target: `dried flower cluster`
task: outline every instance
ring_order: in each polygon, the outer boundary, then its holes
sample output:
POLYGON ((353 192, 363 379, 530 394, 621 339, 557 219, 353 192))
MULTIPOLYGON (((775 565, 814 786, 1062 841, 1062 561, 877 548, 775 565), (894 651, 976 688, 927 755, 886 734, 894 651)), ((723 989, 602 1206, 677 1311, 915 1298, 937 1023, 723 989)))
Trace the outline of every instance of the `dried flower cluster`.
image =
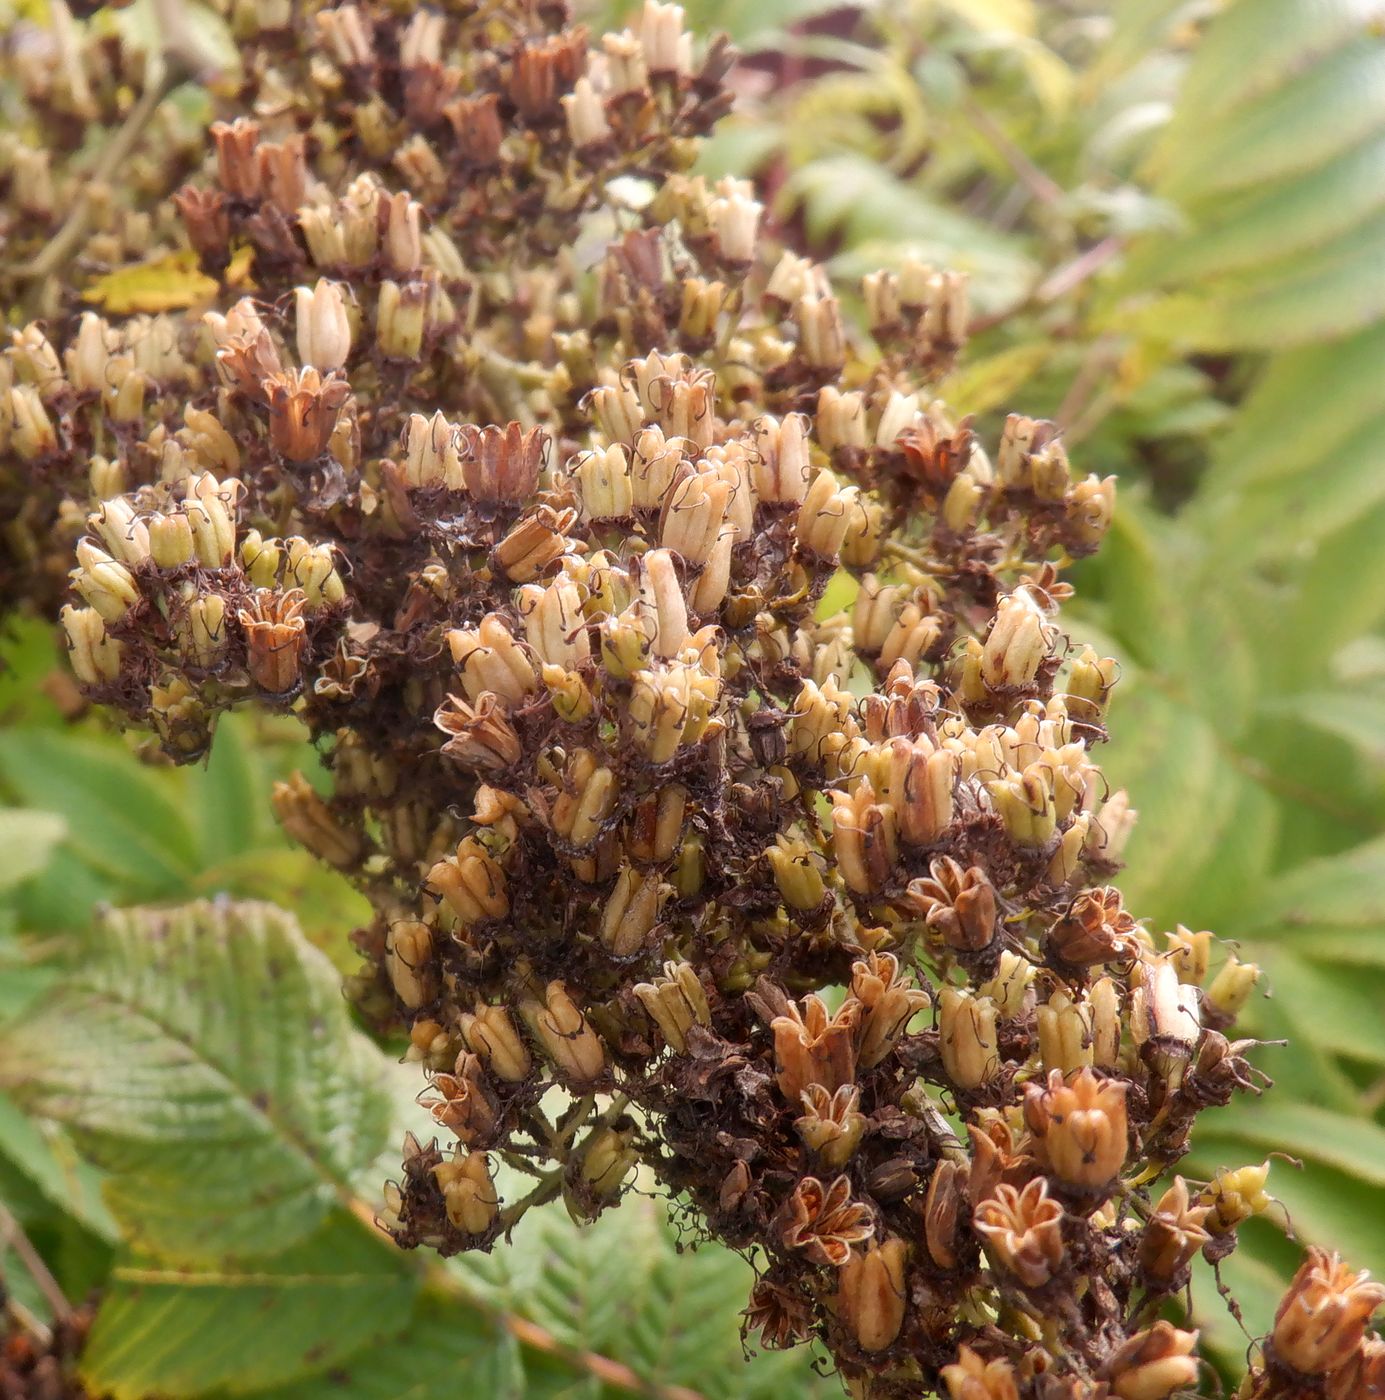
MULTIPOLYGON (((214 173, 175 197, 191 244, 226 296, 205 318, 77 319, 62 352, 34 325, 6 350, 0 432, 16 473, 89 474, 63 515, 81 531, 65 624, 74 670, 91 696, 153 731, 176 760, 203 754, 220 711, 248 700, 294 712, 324 750, 331 790, 296 779, 273 794, 284 828, 355 882, 376 908, 351 994, 368 1021, 405 1030, 444 1144, 410 1141, 384 1220, 402 1245, 488 1249, 533 1204, 560 1196, 584 1218, 615 1204, 638 1167, 693 1203, 702 1231, 756 1259, 747 1329, 771 1348, 820 1337, 855 1394, 985 1400, 1157 1400, 1198 1384, 1197 1336, 1163 1317, 1199 1253, 1216 1262, 1269 1202, 1264 1165, 1197 1182, 1173 1175, 1198 1114, 1260 1084, 1231 1028, 1259 975, 1203 932, 1150 933, 1109 883, 1135 815, 1094 763, 1117 667, 1060 630, 1061 565, 1096 548, 1112 517, 1113 482, 1074 474, 1051 425, 1013 416, 990 454, 926 392, 965 339, 964 283, 921 265, 864 279, 865 335, 852 330, 820 267, 769 247, 750 188, 688 175, 696 138, 725 107, 726 48, 693 49, 675 6, 649 2, 633 29, 589 43, 557 6, 510 3, 400 12, 383 3, 340 4, 246 36, 245 118, 213 127, 214 173), (526 1196, 501 1199, 500 1162, 535 1179, 526 1196)), ((1246 1386, 1255 1398, 1364 1395, 1383 1365, 1365 1325, 1383 1293, 1336 1261, 1310 1257, 1246 1386)))

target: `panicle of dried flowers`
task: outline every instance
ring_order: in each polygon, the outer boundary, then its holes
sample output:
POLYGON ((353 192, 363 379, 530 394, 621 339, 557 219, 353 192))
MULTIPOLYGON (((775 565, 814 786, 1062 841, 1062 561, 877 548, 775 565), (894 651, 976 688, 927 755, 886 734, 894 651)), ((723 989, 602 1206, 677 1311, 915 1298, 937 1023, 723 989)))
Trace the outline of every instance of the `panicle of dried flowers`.
MULTIPOLYGON (((205 317, 75 318, 55 341, 33 324, 0 357, 0 451, 15 478, 62 488, 55 538, 77 542, 63 629, 87 695, 144 726, 180 761, 205 752, 220 712, 246 701, 293 712, 328 754, 329 794, 296 779, 273 794, 284 828, 361 887, 376 909, 349 992, 368 1022, 402 1030, 428 1081, 422 1099, 454 1147, 409 1139, 382 1218, 402 1245, 487 1250, 534 1202, 560 1197, 580 1217, 614 1206, 636 1167, 693 1202, 707 1234, 761 1261, 747 1322, 773 1347, 819 1337, 858 1396, 1161 1398, 1196 1381, 1195 1333, 1150 1318, 1184 1287, 1193 1256, 1225 1257, 1242 1222, 1269 1207, 1263 1167, 1149 1189, 1184 1156, 1197 1114, 1259 1084, 1230 1028, 1259 973, 1180 927, 1162 951, 1110 884, 1135 814, 1096 766, 1117 667, 1061 631, 1062 565, 1097 548, 1112 515, 1114 483, 1073 473, 1053 425, 1013 415, 990 451, 927 392, 965 340, 965 282, 915 263, 864 280, 868 335, 850 327, 822 269, 769 243, 753 189, 688 174, 697 141, 727 105, 725 44, 694 45, 675 6, 650 0, 630 29, 591 42, 555 2, 409 11, 365 0, 297 8, 270 27, 245 18, 244 113, 213 127, 209 169, 176 197, 190 245, 223 294, 205 317), (542 1175, 524 1200, 503 1201, 494 1167, 519 1161, 542 1175)), ((1316 1254, 1294 1284, 1247 1393, 1335 1395, 1381 1367, 1367 1329, 1376 1287, 1316 1254)))

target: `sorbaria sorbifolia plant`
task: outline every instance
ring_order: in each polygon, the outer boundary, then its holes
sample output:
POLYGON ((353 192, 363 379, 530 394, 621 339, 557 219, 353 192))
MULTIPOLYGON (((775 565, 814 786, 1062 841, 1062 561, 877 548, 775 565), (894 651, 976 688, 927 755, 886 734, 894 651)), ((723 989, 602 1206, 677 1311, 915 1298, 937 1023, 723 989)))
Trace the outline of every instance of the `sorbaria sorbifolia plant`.
MULTIPOLYGON (((559 1196, 582 1218, 616 1205, 637 1169, 691 1203, 701 1231, 757 1263, 746 1333, 770 1348, 820 1338, 856 1396, 1156 1400, 1198 1385, 1197 1334, 1174 1322, 1194 1257, 1224 1258, 1242 1221, 1268 1208, 1265 1165, 1195 1182, 1173 1174, 1198 1114, 1262 1085, 1232 1027, 1258 976, 1205 932, 1150 933, 1109 883, 1135 813, 1094 764, 1117 668, 1059 630, 1063 565, 1096 549, 1112 517, 1113 482, 1074 474, 1051 425, 1013 416, 988 451, 926 391, 965 338, 964 282, 920 265, 864 280, 866 336, 852 332, 821 268, 769 247, 751 189, 689 175, 697 139, 726 107, 724 45, 693 46, 676 7, 649 2, 631 30, 589 42, 555 3, 450 4, 418 10, 375 3, 235 10, 245 65, 237 119, 213 126, 214 170, 174 196, 189 241, 224 298, 202 318, 70 319, 61 351, 38 324, 17 332, 4 358, 7 471, 63 486, 53 537, 83 521, 65 624, 74 670, 92 698, 153 731, 175 760, 204 754, 218 713, 246 701, 293 712, 324 751, 329 795, 298 778, 273 794, 286 830, 357 884, 375 906, 350 994, 369 1023, 405 1029, 442 1141, 409 1141, 381 1221, 404 1247, 489 1250, 531 1206, 559 1196), (533 1184, 499 1190, 501 1162, 533 1184)), ((1382 1382, 1385 1354, 1365 1329, 1385 1290, 1315 1252, 1296 1278, 1242 1393, 1347 1400, 1382 1382)))

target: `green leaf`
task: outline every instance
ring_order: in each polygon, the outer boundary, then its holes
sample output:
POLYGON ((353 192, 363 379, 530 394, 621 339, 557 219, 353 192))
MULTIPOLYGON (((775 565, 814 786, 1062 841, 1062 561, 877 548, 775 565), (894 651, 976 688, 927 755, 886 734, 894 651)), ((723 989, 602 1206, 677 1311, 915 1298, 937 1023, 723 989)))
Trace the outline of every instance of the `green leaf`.
POLYGON ((1272 990, 1278 987, 1286 1017, 1293 1027, 1291 1043, 1311 1042, 1322 1051, 1385 1066, 1385 1024, 1378 1011, 1385 992, 1385 976, 1365 967, 1332 967, 1314 959, 1313 939, 1300 940, 1293 952, 1277 947, 1259 954, 1259 960, 1265 967, 1272 990))
POLYGON ((1276 697, 1266 702, 1265 707, 1269 712, 1291 715, 1300 721, 1343 738, 1374 763, 1385 763, 1385 695, 1337 690, 1331 690, 1276 697))
POLYGON ((1364 844, 1345 854, 1308 862, 1278 877, 1253 900, 1247 903, 1232 932, 1270 940, 1302 939, 1318 928, 1377 930, 1385 927, 1385 837, 1364 844))
POLYGON ((54 1125, 43 1125, 25 1116, 12 1100, 0 1094, 0 1155, 46 1200, 100 1238, 111 1242, 117 1238, 118 1228, 101 1195, 102 1174, 78 1156, 67 1133, 54 1125))
MULTIPOLYGON (((1272 92, 1333 51, 1368 31, 1373 22, 1385 17, 1383 0, 1241 0, 1224 6, 1201 41, 1181 95, 1182 102, 1201 124, 1223 117, 1244 104, 1272 92), (1254 62, 1247 62, 1247 54, 1254 54, 1254 62)), ((1187 140, 1188 131, 1178 133, 1187 140)))
MULTIPOLYGON (((1205 923, 1195 901, 1199 872, 1210 851, 1216 849, 1247 800, 1244 791, 1248 780, 1230 763, 1213 726, 1197 710, 1154 689, 1146 678, 1132 679, 1128 690, 1122 684, 1117 737, 1103 766, 1112 785, 1127 788, 1140 815, 1126 852, 1127 866, 1119 878, 1129 903, 1168 928, 1180 921, 1205 923)), ((1260 864, 1253 848, 1237 853, 1244 864, 1224 864, 1221 879, 1233 885, 1250 878, 1260 864)))
POLYGON ((114 880, 134 898, 153 898, 179 890, 196 864, 196 846, 189 824, 151 776, 110 745, 47 730, 29 729, 0 733, 0 781, 22 804, 62 814, 68 824, 65 845, 95 871, 114 880))
MULTIPOLYGON (((745 1361, 740 1340, 740 1312, 745 1308, 754 1276, 749 1264, 716 1244, 682 1250, 667 1219, 667 1206, 647 1197, 631 1196, 590 1226, 576 1226, 557 1205, 528 1212, 506 1250, 489 1257, 453 1260, 452 1267, 486 1288, 494 1303, 530 1318, 563 1345, 587 1349, 631 1369, 645 1385, 687 1386, 716 1400, 783 1400, 786 1389, 796 1396, 828 1397, 839 1394, 837 1383, 813 1375, 808 1350, 759 1354, 745 1361)), ((550 1394, 576 1397, 594 1392, 571 1390, 559 1378, 550 1394)))
POLYGON ((82 1355, 81 1374, 88 1387, 119 1400, 141 1400, 152 1393, 174 1400, 217 1392, 239 1395, 321 1374, 389 1335, 408 1312, 417 1279, 352 1216, 337 1214, 310 1239, 273 1256, 193 1270, 172 1268, 155 1260, 135 1259, 115 1267, 82 1355))
POLYGON ((1183 284, 1274 263, 1290 255, 1299 256, 1345 235, 1385 205, 1385 140, 1373 138, 1299 177, 1220 202, 1205 213, 1185 237, 1146 246, 1122 274, 1128 283, 1183 284))
POLYGON ((60 816, 47 812, 18 809, 0 809, 0 891, 7 890, 42 870, 48 862, 54 848, 66 833, 66 824, 60 816))
POLYGON ((381 1148, 390 1118, 379 1053, 350 1025, 336 975, 287 914, 265 905, 199 904, 168 913, 146 910, 110 914, 92 937, 73 971, 41 1006, 0 1032, 0 1082, 26 1110, 68 1125, 82 1151, 111 1173, 109 1204, 138 1245, 176 1260, 197 1263, 284 1246, 312 1232, 381 1148))
MULTIPOLYGON (((1336 338, 1372 324, 1385 313, 1385 278, 1380 251, 1385 233, 1385 216, 1379 215, 1345 232, 1325 246, 1211 285, 1205 293, 1219 303, 1220 317, 1216 330, 1199 342, 1208 349, 1242 348, 1273 350, 1336 338)), ((1385 64, 1380 75, 1385 82, 1385 64)))
POLYGON ((1319 1107, 1316 1103, 1294 1103, 1269 1093, 1265 1098, 1222 1111, 1216 1119, 1216 1131, 1266 1153, 1280 1151, 1331 1167, 1359 1181, 1378 1187, 1385 1186, 1385 1129, 1369 1120, 1319 1107))
POLYGON ((1361 429, 1380 416, 1379 363, 1385 355, 1385 324, 1378 325, 1334 345, 1306 347, 1277 355, 1240 408, 1219 448, 1202 490, 1217 495, 1238 486, 1286 479, 1302 473, 1315 473, 1335 455, 1352 448, 1361 429))
MULTIPOLYGON (((485 1314, 448 1299, 426 1294, 420 1299, 404 1330, 355 1354, 327 1371, 262 1393, 263 1400, 397 1400, 447 1400, 470 1395, 493 1400, 537 1400, 538 1392, 530 1386, 528 1356, 523 1363, 513 1337, 485 1314)), ((573 1386, 578 1374, 560 1360, 536 1356, 536 1370, 549 1368, 553 1377, 573 1386)))
MULTIPOLYGON (((1224 120, 1208 125, 1195 104, 1181 105, 1179 118, 1166 133, 1160 172, 1160 192, 1185 204, 1314 170, 1385 127, 1385 46, 1375 37, 1362 37, 1334 52, 1323 61, 1302 71, 1292 82, 1238 109, 1224 120)), ((1235 9, 1254 9, 1250 0, 1244 0, 1235 9)))

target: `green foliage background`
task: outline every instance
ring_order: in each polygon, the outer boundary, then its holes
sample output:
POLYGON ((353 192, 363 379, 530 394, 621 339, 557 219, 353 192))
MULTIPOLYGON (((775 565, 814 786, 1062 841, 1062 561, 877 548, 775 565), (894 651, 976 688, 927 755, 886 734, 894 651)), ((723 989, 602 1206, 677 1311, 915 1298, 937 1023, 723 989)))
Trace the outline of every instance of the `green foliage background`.
MULTIPOLYGON (((1072 627, 1123 660, 1107 771, 1142 811, 1122 885, 1150 928, 1211 927, 1265 967, 1270 994, 1253 1005, 1252 1033, 1290 1044, 1257 1052, 1276 1089, 1207 1118, 1191 1171, 1288 1154, 1270 1178, 1284 1216, 1254 1223, 1222 1274, 1258 1334, 1297 1252, 1288 1231, 1385 1273, 1385 781, 1385 397, 1385 0, 1131 0, 1103 5, 1012 0, 908 0, 859 8, 786 0, 752 6, 704 0, 687 7, 697 29, 728 28, 751 58, 744 102, 707 153, 708 171, 757 172, 794 240, 846 276, 917 253, 972 272, 981 328, 943 397, 993 428, 1004 410, 1058 417, 1081 467, 1121 474, 1121 513, 1104 553, 1081 571, 1072 627)), ((39 685, 56 661, 44 629, 24 625, 5 644, 11 668, 0 684, 0 1110, 0 1203, 37 1245, 69 1298, 105 1289, 83 1369, 93 1389, 120 1396, 431 1397, 456 1391, 522 1396, 836 1394, 797 1354, 743 1365, 736 1331, 747 1266, 710 1248, 682 1254, 662 1203, 636 1199, 586 1232, 550 1209, 530 1214, 510 1251, 467 1265, 400 1257, 364 1227, 406 1127, 424 1128, 409 1073, 352 1027, 336 986, 359 907, 349 889, 283 843, 268 812, 269 779, 315 759, 272 721, 228 721, 205 769, 151 767, 93 719, 67 724, 39 685), (91 921, 95 905, 169 904, 226 894, 278 903, 298 916, 204 905, 174 919, 91 921)), ((1205 1279, 1199 1318, 1234 1367, 1246 1340, 1205 1279)), ((42 1317, 48 1305, 7 1246, 0 1249, 5 1286, 42 1317)))

